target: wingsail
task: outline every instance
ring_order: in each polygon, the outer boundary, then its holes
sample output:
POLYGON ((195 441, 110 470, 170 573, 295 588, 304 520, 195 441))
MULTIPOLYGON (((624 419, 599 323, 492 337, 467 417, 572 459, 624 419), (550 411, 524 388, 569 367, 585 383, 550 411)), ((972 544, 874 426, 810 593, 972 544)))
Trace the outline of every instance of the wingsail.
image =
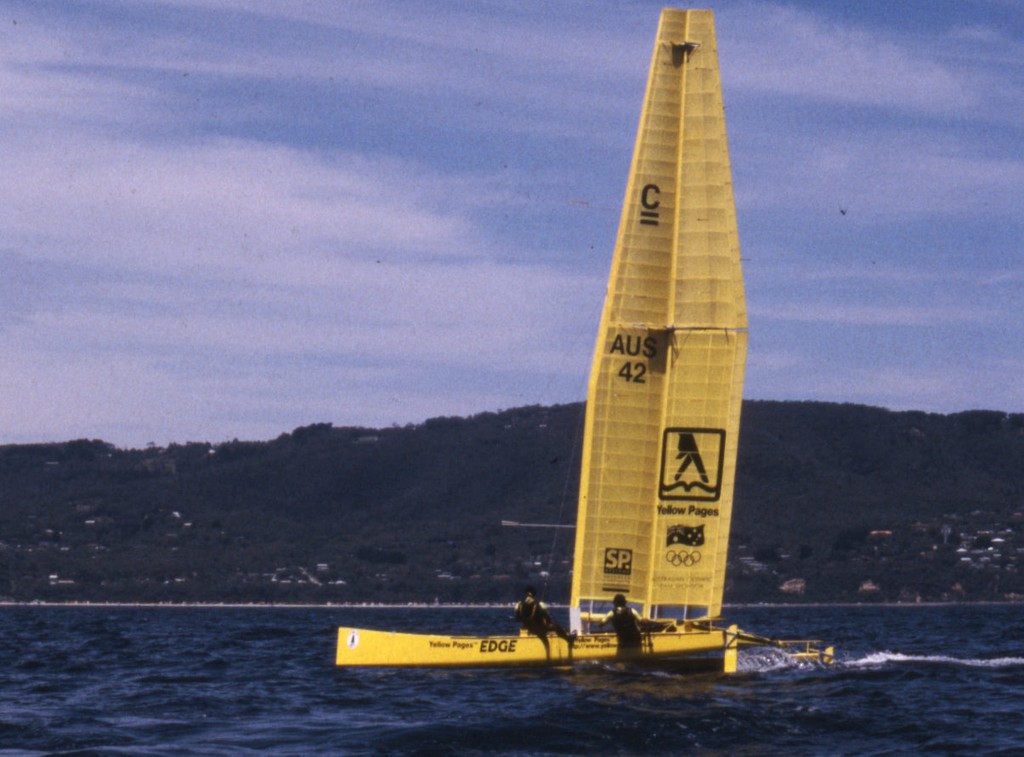
POLYGON ((710 11, 664 11, 658 30, 592 368, 588 399, 571 605, 582 609, 622 593, 652 616, 680 614, 668 608, 683 608, 684 617, 718 616, 721 606, 732 504, 747 335, 747 320, 713 16, 710 11))

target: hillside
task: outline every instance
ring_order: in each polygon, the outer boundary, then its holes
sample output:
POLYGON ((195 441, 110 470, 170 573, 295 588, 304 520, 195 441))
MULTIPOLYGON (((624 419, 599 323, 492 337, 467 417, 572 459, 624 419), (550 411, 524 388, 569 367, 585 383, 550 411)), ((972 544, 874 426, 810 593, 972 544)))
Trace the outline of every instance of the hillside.
MULTIPOLYGON (((572 530, 501 527, 503 518, 532 523, 574 522, 582 405, 524 408, 384 429, 335 428, 326 423, 302 427, 268 442, 193 443, 124 451, 98 440, 0 447, 0 598, 29 600, 214 601, 510 601, 524 581, 547 582, 552 600, 566 598, 572 530)), ((754 401, 744 405, 727 601, 834 601, 1002 599, 1024 595, 1019 565, 1024 555, 1024 416, 977 410, 948 416, 846 405, 754 401)))

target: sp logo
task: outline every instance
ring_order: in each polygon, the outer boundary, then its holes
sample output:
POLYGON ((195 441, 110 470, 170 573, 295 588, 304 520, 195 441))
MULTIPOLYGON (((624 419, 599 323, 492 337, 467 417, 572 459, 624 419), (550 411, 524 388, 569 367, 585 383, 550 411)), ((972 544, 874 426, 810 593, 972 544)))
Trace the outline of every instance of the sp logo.
POLYGON ((604 573, 608 574, 626 576, 631 575, 633 554, 632 549, 618 548, 605 548, 604 573))

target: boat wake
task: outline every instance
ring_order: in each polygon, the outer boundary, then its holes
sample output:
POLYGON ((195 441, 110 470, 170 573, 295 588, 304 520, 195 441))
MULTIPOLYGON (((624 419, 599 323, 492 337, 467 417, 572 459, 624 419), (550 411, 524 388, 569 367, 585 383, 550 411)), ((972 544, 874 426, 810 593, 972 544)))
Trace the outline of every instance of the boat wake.
POLYGON ((994 668, 1005 668, 1024 667, 1024 657, 968 658, 961 658, 944 655, 911 655, 886 651, 871 653, 862 658, 854 660, 846 660, 842 664, 847 667, 877 668, 895 664, 920 663, 935 665, 945 665, 961 667, 994 668))
POLYGON ((806 669, 822 667, 818 663, 797 659, 780 649, 761 647, 746 649, 741 649, 738 657, 737 668, 737 673, 767 673, 790 669, 806 669))

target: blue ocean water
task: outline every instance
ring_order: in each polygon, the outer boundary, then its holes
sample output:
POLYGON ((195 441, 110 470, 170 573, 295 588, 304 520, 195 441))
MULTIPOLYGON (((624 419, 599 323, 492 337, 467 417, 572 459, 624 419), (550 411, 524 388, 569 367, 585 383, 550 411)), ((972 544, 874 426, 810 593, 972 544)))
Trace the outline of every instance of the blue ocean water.
POLYGON ((333 666, 335 627, 340 624, 391 629, 493 634, 513 627, 509 609, 196 608, 0 607, 0 755, 479 754, 787 754, 1024 753, 1024 606, 958 606, 944 607, 858 607, 732 608, 728 619, 753 632, 793 638, 825 638, 837 644, 839 661, 833 668, 791 664, 772 653, 743 652, 738 675, 688 675, 607 665, 582 666, 571 670, 486 671, 340 670, 333 666))

